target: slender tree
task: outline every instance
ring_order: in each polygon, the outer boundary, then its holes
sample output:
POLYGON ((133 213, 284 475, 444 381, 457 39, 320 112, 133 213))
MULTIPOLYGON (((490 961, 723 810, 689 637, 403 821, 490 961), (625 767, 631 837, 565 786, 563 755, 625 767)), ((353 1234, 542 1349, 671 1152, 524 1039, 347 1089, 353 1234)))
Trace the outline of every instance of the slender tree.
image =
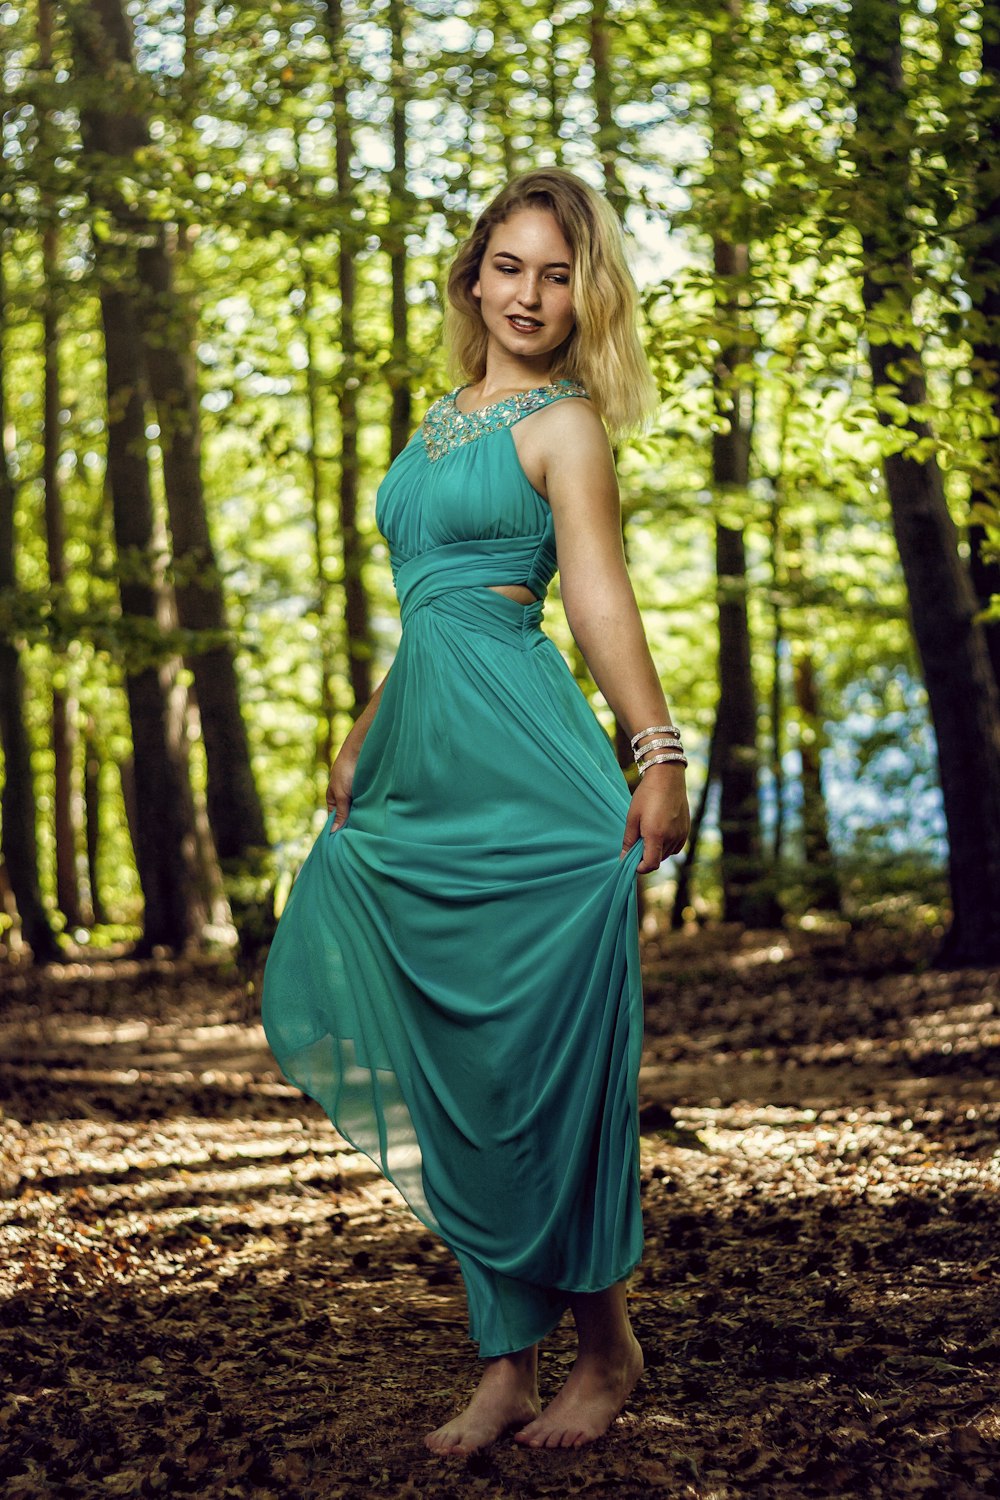
POLYGON ((877 195, 866 188, 855 197, 855 211, 864 253, 863 297, 867 316, 869 357, 882 425, 893 434, 883 461, 893 526, 909 597, 913 630, 922 664, 937 741, 939 770, 948 829, 953 921, 941 952, 943 962, 985 964, 1000 958, 1000 701, 982 626, 974 621, 976 602, 966 565, 959 556, 957 536, 925 417, 927 394, 923 365, 912 324, 912 235, 909 136, 898 0, 855 0, 850 13, 856 119, 854 156, 861 183, 882 182, 877 195), (906 414, 901 423, 893 408, 899 402, 906 414))
POLYGON ((407 110, 410 94, 406 48, 406 8, 401 0, 388 0, 387 19, 390 35, 392 67, 391 103, 392 160, 388 176, 389 200, 389 221, 386 238, 390 265, 392 341, 387 373, 391 396, 390 431, 390 459, 394 459, 409 440, 411 421, 409 323, 407 299, 407 228, 411 221, 412 198, 409 191, 407 165, 408 135, 407 110))
POLYGON ((592 94, 597 125, 595 145, 604 180, 605 194, 623 222, 628 199, 619 166, 622 146, 622 133, 615 116, 614 101, 613 54, 607 0, 592 0, 589 29, 589 49, 592 68, 592 94))
MULTIPOLYGON (((715 320, 724 333, 713 375, 717 410, 723 420, 716 422, 712 438, 712 476, 719 509, 715 535, 719 636, 718 675, 718 755, 721 781, 719 814, 722 852, 723 919, 757 925, 773 922, 780 916, 765 877, 760 823, 757 712, 749 620, 746 545, 739 512, 750 478, 752 406, 750 393, 739 377, 739 368, 746 358, 750 334, 745 304, 749 267, 748 245, 735 238, 735 211, 714 230, 715 320)), ((720 0, 722 10, 712 29, 710 117, 713 180, 730 195, 737 209, 743 195, 740 119, 737 104, 741 0, 720 0)))
MULTIPOLYGON (((0 738, 4 759, 4 780, 0 805, 0 847, 25 939, 36 962, 43 963, 58 959, 62 955, 41 899, 36 829, 36 806, 30 743, 24 717, 25 687, 15 629, 11 623, 0 629, 0 738)), ((6 594, 8 607, 0 616, 12 621, 16 582, 15 551, 15 487, 6 445, 6 286, 4 272, 5 237, 0 234, 0 600, 6 594)))
POLYGON ((180 625, 195 638, 186 657, 193 676, 207 763, 206 803, 212 835, 219 858, 226 867, 255 866, 268 843, 261 803, 253 774, 220 573, 210 532, 201 472, 199 396, 192 354, 190 319, 174 284, 173 261, 163 225, 150 232, 136 254, 145 365, 159 420, 164 482, 174 558, 174 595, 180 625))
POLYGON ((329 768, 334 751, 334 719, 337 708, 334 681, 336 667, 331 599, 334 593, 328 559, 333 546, 326 522, 326 483, 321 451, 321 375, 317 363, 316 314, 316 286, 311 257, 311 246, 305 245, 299 248, 298 259, 301 297, 300 314, 305 355, 304 375, 307 413, 307 461, 316 581, 316 607, 319 624, 320 701, 318 707, 317 757, 319 766, 329 768))
MULTIPOLYGON (((604 184, 604 191, 624 228, 627 196, 620 172, 620 155, 623 143, 623 134, 615 115, 615 93, 613 73, 613 50, 609 27, 608 10, 605 0, 594 0, 590 10, 587 41, 592 70, 591 92, 596 123, 596 143, 604 184)), ((616 755, 623 770, 629 770, 635 763, 628 729, 616 720, 614 730, 616 755)), ((629 550, 626 519, 623 512, 622 521, 623 544, 627 558, 629 550)), ((590 676, 581 658, 582 674, 585 678, 590 676)))
MULTIPOLYGON (((47 190, 43 192, 42 255, 43 279, 42 338, 43 376, 42 475, 46 547, 50 586, 56 595, 62 591, 66 582, 65 533, 59 472, 60 438, 60 300, 59 239, 54 198, 47 190)), ((70 927, 77 927, 83 921, 77 865, 79 834, 74 787, 74 763, 76 754, 75 703, 57 680, 52 689, 51 744, 53 755, 53 807, 57 903, 70 927)), ((52 77, 52 0, 37 0, 38 67, 43 76, 52 77)), ((43 108, 39 112, 40 148, 48 163, 57 148, 51 137, 51 112, 43 108)))
MULTIPOLYGON (((970 565, 973 584, 980 607, 986 610, 1000 595, 1000 561, 988 555, 988 533, 978 516, 982 513, 997 515, 1000 510, 1000 147, 998 143, 1000 84, 1000 0, 983 0, 980 7, 982 38, 982 80, 978 98, 978 117, 975 122, 973 206, 975 218, 971 238, 969 286, 974 305, 976 325, 973 336, 973 355, 978 380, 989 389, 995 424, 989 443, 989 483, 975 487, 971 496, 972 520, 969 527, 970 565)), ((984 627, 995 680, 1000 692, 1000 618, 992 618, 984 627)))
POLYGON ((342 0, 323 0, 331 58, 336 178, 340 218, 337 273, 340 302, 340 341, 342 361, 336 388, 340 433, 339 521, 343 563, 344 614, 352 715, 357 718, 373 692, 372 669, 373 650, 369 602, 363 576, 365 549, 358 521, 358 499, 360 475, 358 393, 360 385, 359 345, 355 329, 356 309, 356 260, 360 240, 350 212, 356 203, 352 165, 353 139, 348 97, 349 63, 342 0))
POLYGON ((132 640, 126 642, 126 684, 134 750, 134 843, 145 908, 142 950, 158 945, 179 948, 197 937, 207 915, 199 893, 193 801, 187 774, 183 724, 170 700, 171 672, 162 660, 159 589, 155 550, 155 518, 149 471, 145 406, 148 391, 134 243, 144 230, 108 183, 110 162, 128 163, 143 143, 145 134, 135 73, 121 62, 132 44, 120 0, 97 0, 93 6, 69 6, 74 59, 86 100, 81 112, 82 142, 92 165, 92 190, 113 217, 114 234, 93 240, 105 341, 108 465, 119 566, 119 595, 132 640), (126 102, 107 107, 117 83, 126 102))
MULTIPOLYGON (((230 868, 256 864, 268 843, 262 807, 253 774, 221 579, 211 536, 202 478, 200 400, 193 353, 193 320, 175 279, 176 248, 165 225, 148 225, 136 244, 137 305, 142 323, 144 361, 159 423, 164 483, 174 559, 174 596, 179 623, 194 639, 187 657, 193 676, 207 763, 206 809, 218 857, 230 868)), ((110 6, 100 37, 96 25, 79 32, 81 58, 87 60, 96 79, 102 66, 113 58, 126 82, 137 73, 128 24, 118 24, 118 5, 110 6)), ((149 146, 149 127, 139 107, 132 105, 133 150, 149 146)), ((129 92, 138 93, 138 78, 129 92)))

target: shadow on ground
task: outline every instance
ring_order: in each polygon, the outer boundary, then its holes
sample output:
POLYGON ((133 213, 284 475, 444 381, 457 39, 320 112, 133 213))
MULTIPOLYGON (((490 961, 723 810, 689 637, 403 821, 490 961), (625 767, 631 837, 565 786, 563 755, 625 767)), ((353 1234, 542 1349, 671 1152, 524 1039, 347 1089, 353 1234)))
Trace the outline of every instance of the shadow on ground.
MULTIPOLYGON (((41 976, 4 970, 0 1061, 0 1477, 5 1497, 199 1496, 295 1500, 489 1496, 726 1497, 897 1496, 967 1500, 1000 1493, 1000 981, 992 973, 931 970, 924 942, 883 933, 816 936, 718 931, 646 942, 647 1046, 641 1083, 646 1256, 631 1290, 635 1324, 646 1351, 647 1375, 609 1438, 585 1453, 526 1454, 509 1441, 469 1460, 432 1460, 421 1440, 475 1383, 476 1367, 454 1264, 362 1157, 346 1149, 318 1108, 281 1081, 237 983, 210 965, 75 963, 41 976)), ((553 1394, 571 1361, 570 1329, 559 1329, 542 1359, 543 1394, 553 1394)))

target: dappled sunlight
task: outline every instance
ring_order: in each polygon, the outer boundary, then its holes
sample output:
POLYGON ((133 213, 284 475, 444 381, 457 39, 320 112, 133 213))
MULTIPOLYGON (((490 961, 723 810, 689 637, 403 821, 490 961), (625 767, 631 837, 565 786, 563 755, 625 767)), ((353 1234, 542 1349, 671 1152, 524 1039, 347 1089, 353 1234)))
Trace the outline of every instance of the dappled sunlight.
MULTIPOLYGON (((648 1370, 609 1441, 589 1455, 551 1455, 550 1493, 577 1493, 600 1475, 608 1495, 757 1493, 798 1500, 836 1466, 838 1493, 923 1494, 936 1472, 969 1495, 992 1468, 999 1427, 994 1374, 1000 1357, 1000 1082, 996 975, 926 970, 900 947, 829 933, 657 938, 648 943, 641 1163, 646 1249, 629 1297, 648 1370)), ((80 1495, 145 1493, 147 1479, 209 1497, 231 1492, 328 1500, 331 1467, 364 1494, 374 1472, 387 1493, 440 1496, 439 1472, 422 1447, 422 1433, 451 1408, 476 1373, 456 1264, 370 1163, 341 1140, 319 1108, 281 1078, 240 988, 224 970, 170 973, 156 964, 104 975, 38 975, 0 1013, 3 1155, 0 1161, 0 1356, 13 1392, 0 1421, 11 1454, 8 1493, 28 1500, 76 1475, 80 1495)), ((537 1480, 536 1460, 511 1444, 474 1459, 468 1476, 515 1495, 537 1480)), ((568 1319, 544 1346, 542 1392, 551 1394, 570 1366, 573 1343, 568 1319)))

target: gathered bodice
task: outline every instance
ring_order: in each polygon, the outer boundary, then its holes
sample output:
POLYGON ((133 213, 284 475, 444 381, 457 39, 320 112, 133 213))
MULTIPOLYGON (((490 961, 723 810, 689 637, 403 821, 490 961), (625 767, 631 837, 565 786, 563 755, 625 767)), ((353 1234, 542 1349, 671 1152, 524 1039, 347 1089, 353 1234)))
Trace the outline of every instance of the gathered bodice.
POLYGON ((511 429, 518 421, 558 399, 587 396, 583 386, 572 380, 561 380, 502 399, 467 414, 457 407, 458 388, 434 402, 410 441, 390 467, 377 493, 376 522, 387 543, 404 625, 417 607, 453 589, 523 584, 541 600, 557 568, 552 516, 547 502, 529 482, 520 463, 511 429))

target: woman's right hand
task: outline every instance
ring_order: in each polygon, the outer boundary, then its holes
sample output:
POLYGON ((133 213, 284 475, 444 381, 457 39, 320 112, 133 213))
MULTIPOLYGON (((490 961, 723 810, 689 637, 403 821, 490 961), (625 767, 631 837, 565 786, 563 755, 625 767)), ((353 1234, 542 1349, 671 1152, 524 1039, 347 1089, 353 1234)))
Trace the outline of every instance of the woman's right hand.
POLYGON ((326 796, 327 813, 336 809, 336 817, 329 831, 333 833, 344 824, 348 816, 351 804, 354 773, 359 754, 346 741, 332 764, 326 796))

